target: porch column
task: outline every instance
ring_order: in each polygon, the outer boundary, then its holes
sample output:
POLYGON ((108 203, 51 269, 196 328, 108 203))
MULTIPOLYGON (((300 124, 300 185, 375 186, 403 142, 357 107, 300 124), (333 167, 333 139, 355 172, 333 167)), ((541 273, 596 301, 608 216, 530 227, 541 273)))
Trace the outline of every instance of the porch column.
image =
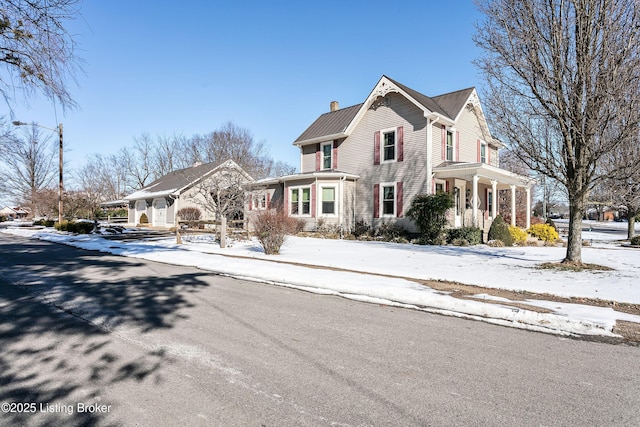
POLYGON ((511 224, 512 226, 516 226, 516 188, 515 184, 510 186, 511 190, 511 224))
POLYGON ((531 224, 530 225, 531 209, 531 198, 530 191, 531 191, 530 187, 526 187, 525 192, 526 190, 526 229, 529 229, 531 224))
POLYGON ((497 203, 498 205, 497 198, 497 180, 493 180, 491 181, 492 187, 492 209, 491 214, 493 219, 495 219, 497 215, 497 203))
POLYGON ((478 186, 479 176, 474 174, 472 181, 472 218, 473 224, 476 228, 478 225, 478 207, 479 203, 478 192, 478 186))

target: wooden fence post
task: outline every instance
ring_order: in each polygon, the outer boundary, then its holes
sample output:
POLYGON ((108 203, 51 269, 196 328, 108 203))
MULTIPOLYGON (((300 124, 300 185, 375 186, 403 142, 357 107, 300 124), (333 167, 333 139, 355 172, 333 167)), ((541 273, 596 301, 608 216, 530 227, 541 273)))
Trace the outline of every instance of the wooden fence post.
POLYGON ((176 226, 176 244, 182 244, 182 241, 180 233, 180 219, 177 215, 175 220, 176 226))

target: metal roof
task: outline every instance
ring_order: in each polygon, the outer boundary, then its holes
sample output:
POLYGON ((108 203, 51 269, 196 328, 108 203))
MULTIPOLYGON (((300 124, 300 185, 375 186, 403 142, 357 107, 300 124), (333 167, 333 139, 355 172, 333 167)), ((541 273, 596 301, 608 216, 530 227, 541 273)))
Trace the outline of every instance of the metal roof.
MULTIPOLYGON (((294 146, 303 143, 307 144, 315 142, 320 142, 324 139, 336 139, 347 136, 345 132, 355 118, 363 107, 364 103, 359 104, 334 111, 325 113, 320 116, 294 141, 294 146)), ((465 104, 474 90, 474 88, 469 88, 433 97, 429 97, 402 84, 386 76, 383 76, 416 102, 429 111, 439 114, 452 120, 455 120, 460 111, 464 108, 465 104)))
POLYGON ((359 104, 348 107, 331 112, 324 113, 309 126, 296 140, 294 144, 301 141, 306 141, 315 139, 315 138, 343 133, 354 118, 363 104, 359 104))

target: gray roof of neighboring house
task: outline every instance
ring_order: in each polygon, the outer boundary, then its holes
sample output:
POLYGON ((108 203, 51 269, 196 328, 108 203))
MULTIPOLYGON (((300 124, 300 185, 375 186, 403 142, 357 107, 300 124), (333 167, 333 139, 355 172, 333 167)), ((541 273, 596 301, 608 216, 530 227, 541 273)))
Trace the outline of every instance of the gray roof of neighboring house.
MULTIPOLYGON (((294 142, 294 144, 305 141, 310 141, 319 138, 343 133, 356 116, 363 103, 330 112, 324 113, 309 126, 294 142)), ((383 76, 396 85, 416 101, 430 111, 443 115, 454 120, 475 88, 469 88, 433 97, 429 97, 418 92, 386 76, 383 76)))
POLYGON ((362 105, 362 103, 331 112, 324 113, 317 119, 297 138, 295 142, 310 140, 319 137, 337 134, 345 131, 345 130, 354 118, 362 105))
POLYGON ((216 169, 230 162, 235 166, 239 168, 236 163, 231 160, 228 160, 221 164, 215 163, 207 163, 171 172, 139 190, 125 197, 125 200, 132 200, 166 196, 176 193, 201 179, 211 173, 216 169))

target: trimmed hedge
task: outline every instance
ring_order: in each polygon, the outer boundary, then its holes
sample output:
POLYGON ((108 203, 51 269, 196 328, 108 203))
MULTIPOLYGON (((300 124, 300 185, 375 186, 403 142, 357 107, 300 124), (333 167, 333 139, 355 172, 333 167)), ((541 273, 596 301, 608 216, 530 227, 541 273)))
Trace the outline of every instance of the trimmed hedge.
POLYGON ((50 227, 54 227, 54 226, 56 222, 57 221, 45 219, 41 219, 33 222, 33 225, 40 226, 50 227))
POLYGON ((54 226, 57 230, 80 234, 87 234, 91 233, 94 228, 94 223, 90 222, 82 221, 80 222, 63 220, 62 223, 55 222, 54 226))

